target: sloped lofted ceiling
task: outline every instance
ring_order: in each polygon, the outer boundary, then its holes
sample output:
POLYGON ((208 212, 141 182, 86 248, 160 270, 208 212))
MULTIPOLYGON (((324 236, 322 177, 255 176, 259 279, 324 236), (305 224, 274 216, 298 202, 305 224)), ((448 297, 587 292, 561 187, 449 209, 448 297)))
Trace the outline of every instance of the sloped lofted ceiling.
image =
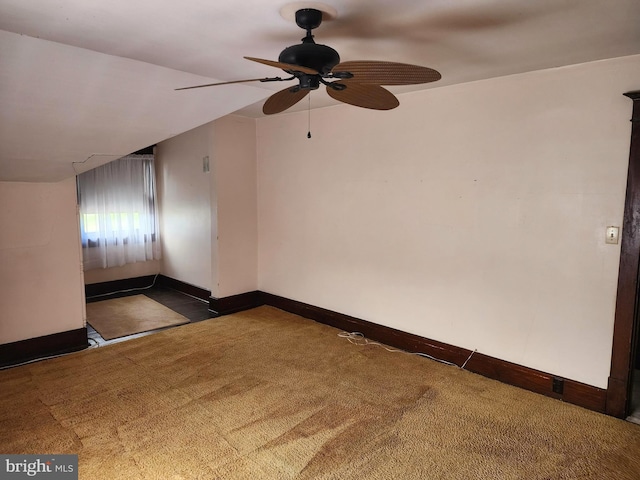
MULTIPOLYGON (((243 59, 245 55, 276 60, 281 50, 300 41, 304 32, 279 12, 291 4, 269 0, 181 0, 114 0, 99 3, 82 0, 0 0, 0 181, 57 181, 163 140, 233 112, 258 118, 264 99, 284 86, 280 83, 247 83, 176 92, 175 88, 206 83, 280 75, 279 70, 243 59)), ((433 84, 388 88, 401 97, 403 92, 640 53, 639 0, 435 0, 327 0, 323 3, 336 10, 338 17, 314 30, 316 42, 329 45, 339 51, 342 60, 387 60, 427 66, 442 72, 443 79, 433 84)), ((321 89, 311 94, 312 109, 336 103, 321 89)), ((301 6, 316 6, 317 2, 296 2, 301 6)), ((308 107, 306 102, 291 110, 308 107)))

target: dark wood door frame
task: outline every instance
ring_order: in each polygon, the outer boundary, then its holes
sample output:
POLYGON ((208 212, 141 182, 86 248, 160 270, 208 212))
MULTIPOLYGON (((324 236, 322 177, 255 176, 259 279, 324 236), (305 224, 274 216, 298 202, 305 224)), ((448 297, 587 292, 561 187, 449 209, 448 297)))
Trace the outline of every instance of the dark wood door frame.
POLYGON ((640 90, 623 94, 633 100, 631 141, 621 242, 621 248, 612 351, 611 369, 608 381, 606 413, 623 419, 627 415, 629 406, 634 357, 634 344, 637 333, 636 317, 638 300, 638 278, 640 258, 640 90))

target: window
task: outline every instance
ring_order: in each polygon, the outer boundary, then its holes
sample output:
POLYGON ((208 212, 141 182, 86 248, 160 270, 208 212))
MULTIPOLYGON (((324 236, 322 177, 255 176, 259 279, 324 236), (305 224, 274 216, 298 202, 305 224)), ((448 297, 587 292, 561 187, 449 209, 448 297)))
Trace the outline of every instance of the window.
POLYGON ((78 176, 78 198, 80 209, 80 227, 83 252, 84 269, 107 268, 142 261, 160 258, 158 219, 156 209, 154 155, 130 155, 82 174, 78 176))

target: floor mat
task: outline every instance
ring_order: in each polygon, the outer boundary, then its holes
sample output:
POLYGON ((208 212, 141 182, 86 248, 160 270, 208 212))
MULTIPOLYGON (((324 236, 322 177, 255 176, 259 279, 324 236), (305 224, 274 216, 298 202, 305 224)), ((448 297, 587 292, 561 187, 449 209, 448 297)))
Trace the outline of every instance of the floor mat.
POLYGON ((143 295, 130 296, 100 301, 87 304, 87 321, 105 340, 109 340, 161 328, 189 323, 188 319, 159 303, 143 295))

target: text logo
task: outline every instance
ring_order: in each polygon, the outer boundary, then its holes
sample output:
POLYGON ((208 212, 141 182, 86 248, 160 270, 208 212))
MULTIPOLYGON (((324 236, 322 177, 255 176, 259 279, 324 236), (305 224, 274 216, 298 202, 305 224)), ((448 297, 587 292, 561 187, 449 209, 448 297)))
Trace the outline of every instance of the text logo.
POLYGON ((78 480, 78 455, 45 455, 0 455, 0 480, 27 479, 68 480, 78 480))

